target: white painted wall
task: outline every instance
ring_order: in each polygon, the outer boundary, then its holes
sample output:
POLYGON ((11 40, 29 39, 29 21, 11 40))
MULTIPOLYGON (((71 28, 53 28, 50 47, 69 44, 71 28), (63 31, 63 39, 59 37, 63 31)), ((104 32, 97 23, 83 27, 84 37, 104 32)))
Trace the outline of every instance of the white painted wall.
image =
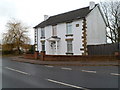
POLYGON ((82 32, 82 20, 79 20, 72 22, 73 30, 73 51, 74 55, 81 55, 82 53, 80 50, 80 49, 82 46, 82 38, 81 40, 82 32), (76 24, 79 24, 79 27, 76 27, 76 24))
MULTIPOLYGON (((61 38, 59 42, 58 43, 59 47, 58 48, 58 55, 63 55, 64 53, 64 56, 67 50, 67 47, 65 39, 66 31, 66 24, 64 23, 60 24, 58 24, 57 27, 57 36, 61 38)), ((53 55, 52 50, 48 41, 46 40, 52 36, 52 26, 48 26, 46 27, 45 28, 45 44, 46 48, 45 46, 46 52, 46 54, 48 54, 52 55, 52 53, 53 55)), ((41 47, 41 46, 40 45, 40 47, 41 47)))
POLYGON ((91 12, 92 13, 89 13, 88 17, 87 15, 87 44, 89 45, 104 44, 106 43, 106 29, 105 31, 106 27, 105 23, 99 11, 98 7, 94 8, 91 12))
MULTIPOLYGON (((82 22, 81 20, 77 20, 73 22, 72 21, 73 35, 73 53, 76 55, 80 55, 82 52, 81 53, 80 49, 82 46, 81 33, 82 35, 82 24, 81 26, 82 22), (79 27, 76 27, 76 24, 79 24, 79 27)), ((62 24, 58 24, 57 27, 57 36, 61 38, 58 44, 59 44, 58 51, 58 55, 66 55, 67 49, 67 43, 65 39, 66 39, 66 35, 65 37, 66 33, 66 23, 60 23, 62 24)), ((51 56, 52 52, 52 51, 49 45, 49 42, 46 40, 52 36, 52 26, 47 26, 46 28, 45 26, 45 30, 46 44, 46 54, 50 54, 51 56)))
POLYGON ((48 26, 46 27, 45 28, 45 46, 46 54, 52 54, 51 51, 51 47, 50 49, 49 42, 46 40, 52 36, 52 26, 48 26))
POLYGON ((61 55, 67 55, 65 54, 67 51, 67 44, 65 40, 66 35, 65 37, 66 33, 66 23, 61 23, 63 24, 58 24, 57 27, 57 34, 59 38, 60 36, 61 40, 59 41, 59 45, 58 54, 61 55))
POLYGON ((41 45, 40 40, 41 32, 41 28, 38 28, 38 51, 41 51, 41 46, 40 48, 41 45))

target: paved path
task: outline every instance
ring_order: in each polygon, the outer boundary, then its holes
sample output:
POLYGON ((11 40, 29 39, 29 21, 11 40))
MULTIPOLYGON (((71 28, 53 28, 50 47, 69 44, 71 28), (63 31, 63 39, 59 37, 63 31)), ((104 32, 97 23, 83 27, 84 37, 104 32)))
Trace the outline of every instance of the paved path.
POLYGON ((21 57, 12 57, 13 62, 14 61, 18 61, 21 62, 30 63, 44 65, 64 65, 77 66, 120 66, 120 59, 119 61, 115 60, 117 61, 45 61, 35 60, 29 59, 25 59, 21 57))

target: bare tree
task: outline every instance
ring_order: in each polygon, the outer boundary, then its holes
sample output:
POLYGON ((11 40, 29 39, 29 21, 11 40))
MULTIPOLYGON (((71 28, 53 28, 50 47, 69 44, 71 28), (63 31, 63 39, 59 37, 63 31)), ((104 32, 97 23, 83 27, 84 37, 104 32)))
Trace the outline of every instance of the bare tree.
POLYGON ((3 43, 6 44, 11 44, 12 46, 12 48, 16 48, 19 54, 21 52, 21 48, 25 45, 22 44, 26 44, 30 42, 30 39, 27 34, 28 32, 28 27, 23 25, 23 23, 19 21, 12 19, 14 20, 8 21, 8 23, 6 25, 7 29, 7 33, 4 33, 3 36, 3 43))
POLYGON ((107 29, 108 27, 107 32, 107 36, 111 41, 112 43, 119 42, 120 42, 120 36, 119 38, 120 32, 120 1, 114 0, 116 1, 109 0, 111 1, 101 2, 100 6, 101 5, 103 13, 105 17, 107 24, 107 29))

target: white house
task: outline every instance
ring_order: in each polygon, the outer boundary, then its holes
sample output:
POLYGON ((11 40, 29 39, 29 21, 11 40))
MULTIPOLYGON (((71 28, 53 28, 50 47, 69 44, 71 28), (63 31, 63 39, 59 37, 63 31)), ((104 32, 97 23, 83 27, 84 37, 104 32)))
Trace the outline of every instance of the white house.
POLYGON ((53 55, 80 55, 87 54, 87 45, 91 45, 104 44, 107 42, 106 37, 106 25, 105 20, 101 11, 100 8, 99 4, 95 4, 94 2, 90 2, 90 6, 82 8, 68 12, 60 14, 54 16, 50 16, 50 17, 47 15, 44 16, 44 21, 34 27, 35 35, 35 39, 36 51, 46 51, 46 54, 53 55))

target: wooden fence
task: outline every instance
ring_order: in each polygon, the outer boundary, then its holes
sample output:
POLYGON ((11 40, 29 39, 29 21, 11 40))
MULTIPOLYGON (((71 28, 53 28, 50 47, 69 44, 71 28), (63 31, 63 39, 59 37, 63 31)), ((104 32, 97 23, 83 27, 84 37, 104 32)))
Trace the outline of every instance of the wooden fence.
POLYGON ((117 53, 119 51, 120 53, 120 43, 115 43, 113 44, 108 44, 94 45, 89 45, 87 46, 88 50, 88 55, 114 55, 116 51, 117 53))

